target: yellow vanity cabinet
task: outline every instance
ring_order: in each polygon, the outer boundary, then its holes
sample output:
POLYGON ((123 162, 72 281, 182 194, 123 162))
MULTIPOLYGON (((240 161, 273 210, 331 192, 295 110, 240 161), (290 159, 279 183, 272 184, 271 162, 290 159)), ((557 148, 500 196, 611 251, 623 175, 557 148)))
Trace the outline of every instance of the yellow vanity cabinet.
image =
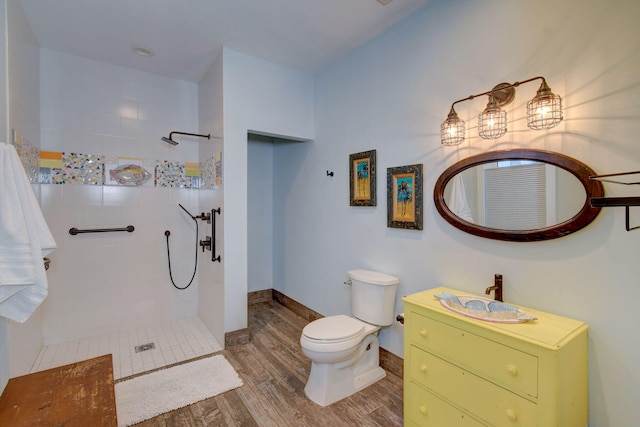
POLYGON ((522 323, 497 323, 473 319, 444 308, 434 295, 446 291, 459 295, 471 294, 446 288, 436 288, 404 297, 405 332, 404 373, 404 417, 406 426, 464 427, 472 426, 521 427, 586 427, 588 420, 588 396, 587 325, 582 322, 522 307, 520 309, 536 317, 536 320, 522 323))

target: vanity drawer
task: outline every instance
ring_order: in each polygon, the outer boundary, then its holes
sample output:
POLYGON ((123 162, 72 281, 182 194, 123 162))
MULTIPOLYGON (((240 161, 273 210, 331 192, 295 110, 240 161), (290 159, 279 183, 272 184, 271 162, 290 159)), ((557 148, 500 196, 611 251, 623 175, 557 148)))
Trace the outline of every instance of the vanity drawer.
POLYGON ((442 359, 414 346, 411 346, 409 373, 410 377, 427 388, 436 391, 443 398, 458 406, 463 407, 471 413, 493 426, 526 427, 537 427, 537 408, 536 404, 442 359))
POLYGON ((479 336, 421 315, 415 312, 411 312, 409 321, 410 325, 407 331, 411 342, 416 345, 468 369, 495 382, 501 383, 508 388, 528 396, 537 397, 538 393, 538 358, 532 355, 479 336))
POLYGON ((481 423, 455 408, 445 401, 419 386, 415 383, 411 382, 408 386, 409 391, 406 395, 405 410, 405 417, 406 425, 421 426, 446 427, 486 427, 486 425, 481 423))

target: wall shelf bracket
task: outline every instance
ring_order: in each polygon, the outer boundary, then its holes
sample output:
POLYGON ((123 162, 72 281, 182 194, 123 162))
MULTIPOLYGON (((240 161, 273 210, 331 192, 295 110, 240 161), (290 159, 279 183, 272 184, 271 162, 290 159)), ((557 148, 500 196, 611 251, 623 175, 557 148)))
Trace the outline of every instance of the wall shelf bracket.
POLYGON ((625 226, 627 231, 635 230, 640 228, 639 226, 630 227, 630 207, 635 206, 640 206, 640 197, 604 197, 600 198, 591 198, 590 202, 592 207, 604 207, 625 206, 625 226))
MULTIPOLYGON (((592 207, 610 207, 621 206, 625 207, 625 225, 626 231, 630 231, 640 229, 640 225, 631 227, 630 224, 630 207, 636 207, 640 206, 640 197, 600 197, 596 198, 591 198, 590 201, 592 207)), ((626 172, 602 175, 589 176, 589 179, 624 185, 640 185, 640 180, 637 178, 640 177, 640 171, 634 171, 630 172, 626 172), (631 179, 627 180, 625 179, 635 175, 637 176, 631 179), (621 178, 611 179, 615 177, 623 177, 621 178)))

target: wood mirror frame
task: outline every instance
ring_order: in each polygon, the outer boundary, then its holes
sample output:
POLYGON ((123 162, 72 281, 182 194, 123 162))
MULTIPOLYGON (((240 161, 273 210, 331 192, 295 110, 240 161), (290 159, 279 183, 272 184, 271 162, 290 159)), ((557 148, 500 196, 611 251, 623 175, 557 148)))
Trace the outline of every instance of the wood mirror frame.
POLYGON ((467 158, 453 165, 444 171, 435 184, 434 193, 435 206, 442 217, 453 226, 468 233, 485 238, 507 241, 523 242, 548 240, 558 238, 577 231, 585 227, 593 221, 600 211, 600 207, 592 207, 590 203, 591 197, 604 197, 604 188, 600 181, 588 179, 596 174, 591 168, 579 161, 563 154, 539 150, 527 149, 515 149, 489 152, 467 158), (577 214, 567 220, 549 227, 529 230, 507 230, 491 228, 469 222, 457 216, 450 210, 445 201, 444 196, 446 185, 455 175, 471 167, 500 160, 533 160, 553 165, 567 171, 577 178, 583 186, 586 194, 585 203, 577 214))

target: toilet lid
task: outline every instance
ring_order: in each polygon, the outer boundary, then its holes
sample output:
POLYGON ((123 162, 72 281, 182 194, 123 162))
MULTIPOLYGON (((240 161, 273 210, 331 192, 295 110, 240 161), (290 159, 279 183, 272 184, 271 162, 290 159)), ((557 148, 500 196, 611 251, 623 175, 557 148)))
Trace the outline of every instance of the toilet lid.
POLYGON ((360 334, 364 329, 363 323, 353 318, 343 315, 338 315, 321 318, 310 323, 303 330, 303 334, 308 338, 316 340, 339 341, 347 340, 360 334))

